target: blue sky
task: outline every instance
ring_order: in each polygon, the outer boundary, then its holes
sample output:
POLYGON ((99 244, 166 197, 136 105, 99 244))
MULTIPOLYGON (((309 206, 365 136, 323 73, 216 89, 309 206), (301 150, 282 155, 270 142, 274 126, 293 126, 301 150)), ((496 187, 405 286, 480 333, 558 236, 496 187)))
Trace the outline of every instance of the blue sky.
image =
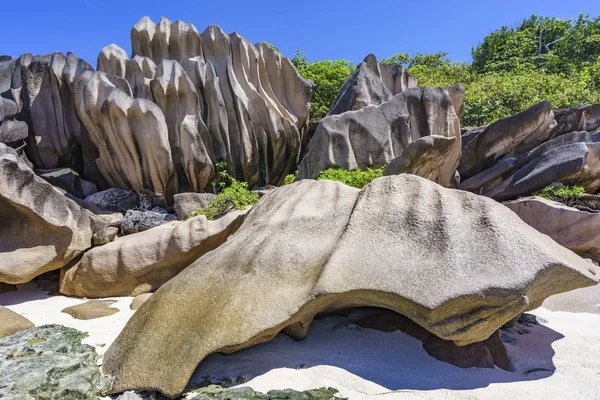
POLYGON ((61 0, 57 1, 29 0, 25 2, 9 1, 2 6, 2 38, 0 42, 0 54, 17 56, 25 52, 40 54, 56 51, 71 51, 95 65, 98 52, 106 45, 115 43, 130 52, 129 31, 142 16, 147 15, 157 21, 163 15, 173 20, 179 19, 193 24, 202 32, 208 24, 218 24, 227 32, 237 31, 252 42, 267 41, 279 47, 283 54, 291 57, 297 48, 304 50, 309 60, 344 58, 358 63, 370 52, 380 58, 402 53, 447 51, 453 60, 470 61, 470 50, 488 33, 504 25, 514 26, 532 14, 558 17, 564 19, 575 18, 581 13, 600 16, 600 0, 501 0, 455 1, 349 0, 342 2, 327 0, 244 0, 61 0))

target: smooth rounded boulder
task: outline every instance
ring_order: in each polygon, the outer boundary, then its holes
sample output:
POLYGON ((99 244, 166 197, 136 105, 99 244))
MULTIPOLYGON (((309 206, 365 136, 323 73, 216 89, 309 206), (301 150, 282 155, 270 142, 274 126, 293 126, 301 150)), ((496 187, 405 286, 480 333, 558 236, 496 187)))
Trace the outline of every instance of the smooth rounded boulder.
POLYGON ((405 174, 378 178, 360 191, 337 182, 304 180, 266 194, 253 209, 240 229, 219 248, 206 254, 156 291, 138 310, 105 354, 103 372, 114 377, 112 393, 133 389, 154 389, 172 398, 180 394, 200 361, 214 352, 233 352, 271 339, 288 326, 296 332, 306 331, 316 313, 357 306, 375 306, 391 309, 406 316, 438 337, 463 345, 484 341, 503 325, 525 311, 537 306, 550 295, 598 283, 599 268, 530 227, 506 207, 490 199, 465 192, 448 189, 420 177, 405 174))

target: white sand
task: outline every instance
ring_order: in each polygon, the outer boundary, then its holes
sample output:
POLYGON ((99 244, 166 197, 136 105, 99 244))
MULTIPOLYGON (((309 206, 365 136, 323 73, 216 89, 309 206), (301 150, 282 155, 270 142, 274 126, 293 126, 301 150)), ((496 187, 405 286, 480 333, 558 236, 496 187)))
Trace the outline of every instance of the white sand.
MULTIPOLYGON (((346 317, 330 317, 315 321, 306 340, 298 342, 280 334, 271 342, 256 346, 231 355, 212 355, 201 363, 192 380, 200 383, 206 375, 214 380, 229 378, 234 382, 241 376, 248 380, 241 386, 249 386, 260 391, 289 388, 300 390, 329 386, 338 389, 343 396, 352 399, 503 399, 600 399, 600 315, 588 313, 571 313, 540 308, 532 312, 538 317, 542 325, 531 327, 518 326, 512 330, 518 340, 506 345, 517 370, 511 373, 498 369, 462 369, 432 358, 423 350, 419 341, 400 332, 388 333, 361 328, 351 323, 370 310, 359 310, 346 317), (526 328, 531 333, 518 335, 516 330, 526 328)), ((76 320, 60 311, 65 307, 81 303, 86 300, 61 296, 48 297, 38 289, 0 294, 0 304, 27 317, 37 325, 56 323, 72 327, 90 333, 85 342, 93 345, 106 344, 96 349, 102 354, 114 339, 133 313, 129 308, 131 297, 119 298, 115 306, 122 311, 111 316, 85 321, 76 320)), ((590 300, 595 307, 600 304, 600 290, 591 291, 584 288, 587 308, 590 300)), ((564 295, 560 303, 567 302, 571 309, 576 302, 564 295)), ((578 298, 579 294, 576 290, 568 295, 578 298)))
POLYGON ((39 289, 32 290, 20 290, 0 294, 0 305, 20 314, 27 318, 37 326, 49 324, 59 324, 86 332, 90 335, 83 342, 95 346, 98 354, 103 354, 118 335, 134 312, 130 308, 132 297, 111 298, 118 301, 110 307, 119 308, 119 312, 110 316, 88 320, 78 320, 65 313, 60 312, 67 307, 84 303, 86 299, 62 296, 49 296, 43 291, 39 289))

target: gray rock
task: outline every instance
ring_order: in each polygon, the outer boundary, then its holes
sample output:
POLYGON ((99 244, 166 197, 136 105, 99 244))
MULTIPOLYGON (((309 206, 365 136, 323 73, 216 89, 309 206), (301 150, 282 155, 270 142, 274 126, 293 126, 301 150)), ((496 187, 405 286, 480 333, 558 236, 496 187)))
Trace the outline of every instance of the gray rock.
POLYGON ((402 155, 403 151, 412 143, 425 136, 441 136, 456 139, 452 149, 440 163, 438 180, 446 187, 453 179, 460 156, 460 122, 456 110, 461 105, 455 104, 451 93, 463 92, 462 85, 449 88, 424 88, 412 87, 395 96, 390 100, 380 105, 371 105, 356 111, 351 111, 338 115, 328 116, 322 120, 309 144, 307 153, 300 164, 297 180, 317 178, 320 172, 330 167, 334 166, 349 170, 367 167, 379 167, 402 155))
POLYGON ((419 176, 440 184, 447 187, 451 185, 455 177, 441 176, 440 172, 453 149, 457 140, 456 137, 430 136, 425 136, 413 142, 406 147, 400 156, 391 161, 386 167, 383 173, 384 176, 406 173, 419 176))
POLYGON ((81 178, 77 172, 67 168, 62 168, 60 169, 49 169, 35 170, 36 174, 51 184, 64 190, 70 194, 80 199, 85 199, 98 191, 96 185, 91 182, 81 178))
POLYGON ((2 122, 0 122, 0 143, 11 143, 27 139, 28 135, 28 127, 26 123, 22 121, 12 120, 5 120, 2 122))
POLYGON ((218 248, 204 255, 158 289, 134 315, 104 356, 103 371, 115 377, 112 390, 153 389, 173 398, 182 392, 195 368, 207 355, 222 351, 231 352, 269 340, 286 327, 293 326, 307 330, 314 316, 324 310, 333 311, 351 306, 378 306, 398 312, 439 337, 461 346, 486 340, 503 325, 528 309, 536 307, 549 295, 599 283, 600 269, 522 222, 517 215, 492 199, 442 187, 430 181, 413 175, 403 174, 375 179, 361 191, 336 182, 304 180, 281 187, 263 197, 251 211, 239 230, 218 248), (156 369, 157 362, 170 368, 156 369))
POLYGON ((0 220, 3 224, 0 233, 0 282, 15 284, 25 283, 43 273, 61 268, 89 248, 94 232, 104 228, 109 224, 66 197, 57 189, 39 177, 21 160, 8 150, 4 155, 0 155, 0 220))
POLYGON ((15 102, 9 99, 2 97, 0 97, 0 122, 5 119, 9 119, 13 117, 17 114, 18 111, 17 106, 15 102))
POLYGON ((210 193, 181 193, 174 196, 174 203, 173 210, 180 220, 184 220, 192 216, 194 212, 202 208, 205 208, 217 195, 210 193))
POLYGON ((110 379, 101 375, 96 363, 96 353, 93 347, 80 343, 88 334, 59 325, 47 325, 26 330, 0 340, 0 374, 2 381, 0 388, 0 397, 10 399, 34 400, 39 399, 67 399, 96 400, 105 394, 110 385, 110 379))
POLYGON ((401 66, 395 67, 379 63, 373 54, 369 54, 356 68, 349 78, 345 81, 330 108, 328 115, 336 115, 341 114, 347 111, 355 111, 370 105, 379 105, 389 100, 395 95, 401 93, 407 89, 413 87, 417 87, 417 80, 405 69, 401 66))
POLYGON ((338 390, 331 388, 321 388, 304 391, 296 391, 291 389, 277 390, 273 390, 269 391, 265 394, 255 391, 250 387, 224 389, 220 387, 211 385, 211 386, 192 392, 186 397, 190 400, 331 400, 340 399, 338 390), (196 395, 192 394, 199 393, 196 395))
POLYGON ((107 244, 115 240, 119 232, 119 228, 111 226, 105 228, 95 232, 92 237, 92 246, 98 246, 107 244))
POLYGON ((173 214, 166 214, 153 211, 128 210, 121 221, 121 230, 125 235, 144 231, 169 222, 177 221, 177 216, 173 214))
POLYGON ((140 208, 140 199, 139 195, 131 191, 122 189, 113 188, 95 193, 85 198, 85 201, 90 204, 103 210, 108 211, 125 213, 129 210, 140 208))
POLYGON ((554 110, 554 114, 557 124, 551 131, 549 135, 549 139, 568 133, 578 131, 586 131, 591 132, 600 129, 600 104, 593 104, 580 107, 556 110, 554 110))

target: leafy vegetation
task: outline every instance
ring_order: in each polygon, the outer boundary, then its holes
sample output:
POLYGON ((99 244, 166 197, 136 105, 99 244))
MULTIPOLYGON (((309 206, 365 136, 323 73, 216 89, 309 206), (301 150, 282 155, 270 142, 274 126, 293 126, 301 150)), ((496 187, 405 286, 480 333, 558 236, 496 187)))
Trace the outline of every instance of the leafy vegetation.
POLYGON ((533 195, 549 200, 557 201, 567 205, 572 206, 576 204, 578 197, 586 194, 585 188, 582 186, 567 186, 560 184, 555 184, 546 187, 533 195))
MULTIPOLYGON (((402 52, 380 61, 385 64, 405 66, 418 81, 420 86, 447 86, 462 82, 466 88, 462 126, 477 126, 491 123, 503 117, 514 114, 542 100, 550 100, 555 108, 574 107, 599 101, 600 85, 600 16, 593 18, 582 14, 576 21, 533 15, 514 28, 502 27, 483 38, 482 42, 472 50, 473 62, 469 64, 450 60, 446 53, 423 54, 419 53, 411 55, 402 52)), ((311 112, 313 119, 319 119, 326 115, 341 86, 354 69, 354 65, 346 60, 332 60, 309 62, 304 54, 298 51, 292 61, 302 76, 316 83, 311 112)))
POLYGON ((355 68, 351 62, 343 59, 318 61, 308 62, 306 55, 298 49, 291 61, 302 76, 306 79, 312 80, 315 84, 313 91, 311 110, 311 119, 318 120, 325 117, 331 105, 335 99, 342 85, 355 68))
POLYGON ((218 194, 207 206, 194 212, 192 216, 204 215, 210 220, 215 220, 234 210, 242 210, 248 206, 252 206, 257 203, 259 199, 259 194, 249 189, 247 182, 240 182, 228 174, 226 169, 227 165, 224 161, 216 164, 217 170, 216 176, 212 183, 215 190, 218 194))
POLYGON ((330 168, 322 171, 317 179, 318 180, 331 180, 340 182, 349 186, 361 189, 373 180, 379 177, 383 176, 383 171, 385 166, 378 168, 373 168, 349 170, 338 168, 330 168))
POLYGON ((294 182, 298 174, 298 170, 297 170, 292 174, 290 174, 286 175, 284 182, 284 185, 286 185, 290 184, 294 182))

